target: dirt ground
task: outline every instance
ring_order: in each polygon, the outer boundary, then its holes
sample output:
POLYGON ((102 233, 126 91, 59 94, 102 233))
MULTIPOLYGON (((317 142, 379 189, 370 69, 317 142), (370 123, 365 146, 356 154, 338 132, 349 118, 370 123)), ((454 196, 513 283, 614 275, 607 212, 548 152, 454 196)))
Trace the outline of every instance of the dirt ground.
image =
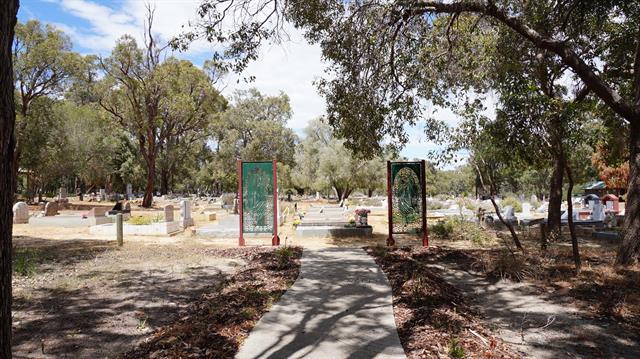
MULTIPOLYGON (((126 236, 124 247, 118 248, 113 238, 89 234, 88 228, 32 227, 19 223, 14 228, 14 354, 16 358, 111 357, 131 349, 158 328, 174 322, 182 316, 185 309, 202 294, 246 266, 244 259, 220 252, 220 248, 236 248, 238 238, 201 238, 192 236, 191 230, 169 237, 126 236)), ((570 246, 565 242, 552 244, 547 254, 539 255, 535 235, 525 235, 524 242, 531 254, 515 267, 522 271, 522 284, 497 278, 487 268, 499 262, 504 251, 501 242, 486 243, 481 247, 469 241, 453 241, 430 237, 430 244, 448 253, 445 257, 434 255, 435 265, 443 266, 441 276, 460 290, 463 296, 477 299, 480 291, 488 299, 479 301, 479 310, 500 304, 500 292, 486 289, 500 282, 509 288, 525 285, 531 290, 512 292, 522 301, 549 300, 562 297, 564 301, 555 315, 562 315, 562 305, 572 307, 572 317, 589 318, 589 325, 577 339, 592 343, 591 350, 607 344, 607 337, 598 334, 622 326, 616 333, 636 330, 640 312, 640 266, 615 270, 611 264, 618 243, 580 239, 584 265, 581 275, 574 275, 571 267, 570 246)), ((375 210, 368 216, 375 233, 371 238, 297 238, 290 218, 279 229, 282 244, 306 247, 344 246, 357 247, 385 245, 387 237, 387 219, 385 210, 375 210)), ((534 341, 516 340, 503 330, 504 339, 521 352, 527 352, 527 345, 541 346, 534 341)), ((622 348, 627 344, 636 351, 639 342, 617 334, 609 340, 622 348)), ((397 246, 421 246, 420 238, 395 235, 397 246)), ((162 213, 160 202, 154 209, 134 208, 132 214, 155 217, 162 213)), ((192 209, 197 226, 208 224, 202 212, 208 205, 202 204, 192 209)), ((546 351, 547 357, 562 356, 568 351, 561 345, 554 345, 546 351)), ((269 236, 261 238, 247 238, 247 245, 271 245, 269 236)), ((542 340, 552 343, 567 343, 556 329, 556 334, 547 335, 542 340)), ((506 315, 485 310, 488 327, 492 327, 491 320, 506 315)), ((311 205, 323 205, 323 202, 298 202, 298 209, 303 212, 311 205)), ((515 311, 507 319, 523 322, 522 313, 515 311)), ((66 214, 79 214, 88 210, 84 208, 62 212, 66 214)), ((216 210, 220 218, 226 214, 224 210, 216 210)))
POLYGON ((208 288, 213 286, 245 264, 241 259, 217 257, 209 248, 189 243, 162 244, 129 242, 119 249, 114 242, 77 238, 65 240, 28 237, 15 239, 17 259, 26 258, 29 274, 14 276, 14 354, 16 358, 111 357, 128 349, 161 325, 171 322, 190 301, 208 288))

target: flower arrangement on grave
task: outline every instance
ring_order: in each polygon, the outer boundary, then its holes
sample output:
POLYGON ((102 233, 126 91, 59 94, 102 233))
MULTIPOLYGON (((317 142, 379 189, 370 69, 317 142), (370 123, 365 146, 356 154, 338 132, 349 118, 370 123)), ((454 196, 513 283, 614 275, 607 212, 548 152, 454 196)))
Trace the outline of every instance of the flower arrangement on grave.
POLYGON ((356 224, 358 226, 368 226, 368 215, 371 211, 369 209, 363 208, 359 208, 355 210, 355 214, 356 224))

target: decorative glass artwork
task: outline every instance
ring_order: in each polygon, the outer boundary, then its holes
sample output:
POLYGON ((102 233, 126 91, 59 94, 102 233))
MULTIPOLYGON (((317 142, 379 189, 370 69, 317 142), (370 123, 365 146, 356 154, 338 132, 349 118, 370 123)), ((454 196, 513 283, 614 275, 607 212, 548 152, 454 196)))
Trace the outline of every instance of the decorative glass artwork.
POLYGON ((273 183, 273 166, 272 162, 242 162, 242 198, 243 220, 243 232, 248 233, 272 233, 274 216, 273 199, 274 192, 273 183))
POLYGON ((420 178, 421 166, 420 162, 391 163, 392 205, 393 233, 401 234, 404 233, 419 233, 422 229, 422 204, 421 197, 422 191, 420 178))

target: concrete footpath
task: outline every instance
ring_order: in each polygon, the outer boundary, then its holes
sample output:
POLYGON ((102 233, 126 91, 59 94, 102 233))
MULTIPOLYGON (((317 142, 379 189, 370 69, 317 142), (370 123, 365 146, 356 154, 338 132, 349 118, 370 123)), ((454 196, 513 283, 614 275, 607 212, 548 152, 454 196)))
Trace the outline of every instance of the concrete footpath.
POLYGON ((385 276, 369 255, 359 248, 334 248, 312 249, 304 248, 300 275, 294 284, 258 323, 240 349, 237 358, 319 358, 327 359, 352 358, 404 358, 405 354, 398 337, 393 314, 391 288, 385 276))

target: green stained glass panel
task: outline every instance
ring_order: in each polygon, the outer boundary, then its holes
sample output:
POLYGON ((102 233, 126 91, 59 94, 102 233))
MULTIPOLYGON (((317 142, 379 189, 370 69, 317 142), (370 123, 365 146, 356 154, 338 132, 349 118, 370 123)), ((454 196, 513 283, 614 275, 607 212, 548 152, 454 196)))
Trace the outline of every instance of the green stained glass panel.
POLYGON ((421 167, 421 162, 399 162, 395 163, 391 163, 392 201, 393 233, 419 233, 422 229, 422 204, 421 197, 422 191, 420 179, 421 167))
POLYGON ((273 213, 274 215, 273 200, 274 191, 273 184, 273 166, 272 162, 242 162, 242 187, 243 231, 246 233, 273 233, 273 213))

